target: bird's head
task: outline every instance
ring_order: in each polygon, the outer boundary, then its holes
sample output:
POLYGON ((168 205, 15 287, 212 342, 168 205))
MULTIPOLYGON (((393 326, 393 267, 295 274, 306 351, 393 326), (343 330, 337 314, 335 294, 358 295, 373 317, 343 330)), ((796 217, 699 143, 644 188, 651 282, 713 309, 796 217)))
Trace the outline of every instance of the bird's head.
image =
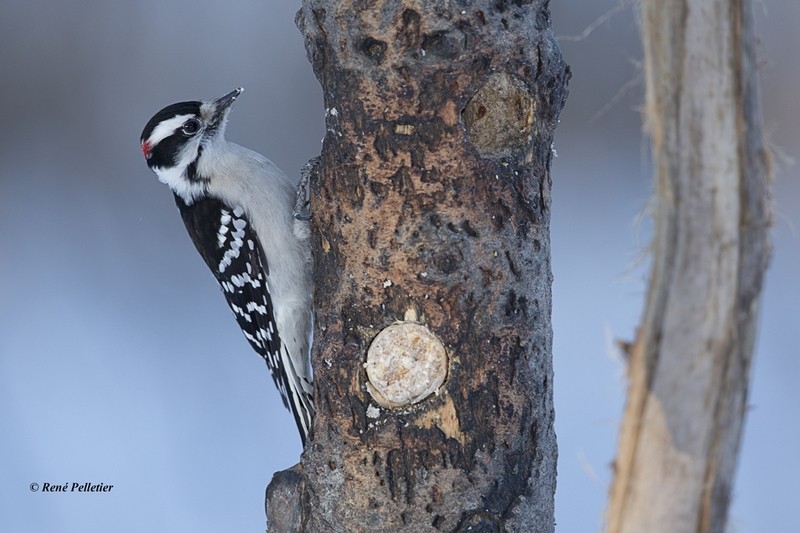
POLYGON ((159 179, 185 200, 190 203, 195 198, 203 194, 209 178, 199 171, 201 157, 208 157, 216 142, 223 141, 227 116, 232 104, 243 91, 242 87, 237 89, 221 97, 210 101, 189 101, 172 104, 159 111, 148 121, 141 135, 141 150, 149 167, 155 172, 159 179))

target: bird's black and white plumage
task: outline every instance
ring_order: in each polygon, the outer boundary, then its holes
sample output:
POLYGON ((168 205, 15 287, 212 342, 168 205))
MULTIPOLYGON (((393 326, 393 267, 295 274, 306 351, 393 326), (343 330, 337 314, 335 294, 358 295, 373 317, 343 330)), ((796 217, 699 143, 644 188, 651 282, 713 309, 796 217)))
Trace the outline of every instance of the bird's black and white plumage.
POLYGON ((308 222, 293 218, 296 185, 269 160, 257 153, 227 141, 224 136, 227 117, 231 105, 243 90, 238 89, 220 98, 208 102, 190 101, 173 104, 156 113, 146 125, 141 136, 142 151, 148 165, 172 191, 190 237, 221 287, 227 301, 248 342, 265 360, 285 404, 293 414, 304 445, 311 430, 314 413, 312 398, 310 355, 312 324, 311 295, 311 265, 308 222))

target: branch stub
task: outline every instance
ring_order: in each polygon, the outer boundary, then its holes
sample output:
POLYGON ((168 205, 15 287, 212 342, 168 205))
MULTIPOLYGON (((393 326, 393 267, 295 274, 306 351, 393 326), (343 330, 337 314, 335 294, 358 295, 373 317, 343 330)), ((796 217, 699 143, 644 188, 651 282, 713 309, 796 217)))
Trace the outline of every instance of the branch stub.
POLYGON ((443 344, 426 326, 412 322, 404 322, 391 325, 379 332, 369 347, 365 365, 367 376, 367 388, 375 400, 384 407, 393 408, 407 406, 421 401, 438 390, 446 378, 448 365, 448 358, 443 344))
POLYGON ((483 157, 496 157, 507 156, 518 150, 522 149, 530 143, 534 124, 535 102, 529 89, 521 79, 506 73, 496 73, 491 75, 487 81, 474 95, 463 110, 462 119, 470 140, 483 157))

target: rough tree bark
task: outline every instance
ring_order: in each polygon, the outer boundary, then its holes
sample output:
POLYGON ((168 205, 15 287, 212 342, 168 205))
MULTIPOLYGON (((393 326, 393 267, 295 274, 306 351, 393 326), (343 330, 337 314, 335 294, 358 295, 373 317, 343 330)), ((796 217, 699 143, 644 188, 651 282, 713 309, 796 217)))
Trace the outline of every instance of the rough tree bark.
MULTIPOLYGON (((312 196, 316 326, 314 352, 316 418, 313 438, 295 469, 277 474, 268 490, 267 508, 270 531, 352 532, 363 531, 552 531, 557 452, 553 424, 551 345, 550 184, 553 131, 565 99, 568 73, 552 34, 546 0, 483 0, 468 2, 445 0, 305 0, 297 19, 311 62, 324 91, 327 132, 312 196), (425 399, 392 408, 377 399, 364 367, 374 337, 398 321, 412 345, 424 344, 409 323, 422 325, 434 344, 442 343, 448 359, 445 384, 425 399)), ((379 348, 400 359, 408 355, 390 340, 379 348)), ((401 381, 414 363, 394 377, 401 381)))
POLYGON ((762 139, 752 8, 751 0, 641 0, 647 90, 646 121, 652 140, 655 168, 655 234, 653 268, 642 322, 630 355, 628 402, 622 426, 607 520, 607 532, 724 532, 744 415, 760 292, 770 253, 767 232, 770 221, 768 186, 768 155, 762 139))

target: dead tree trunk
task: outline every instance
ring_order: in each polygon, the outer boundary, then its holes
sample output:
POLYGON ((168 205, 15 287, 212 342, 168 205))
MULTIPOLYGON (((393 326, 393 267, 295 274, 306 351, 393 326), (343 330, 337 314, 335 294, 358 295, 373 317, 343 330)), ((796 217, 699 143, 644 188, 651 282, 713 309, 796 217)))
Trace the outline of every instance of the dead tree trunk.
POLYGON ((566 96, 568 72, 552 36, 546 0, 489 1, 405 0, 392 1, 305 0, 297 18, 315 72, 323 87, 327 129, 312 197, 316 320, 314 354, 316 419, 313 438, 296 470, 279 474, 269 488, 267 505, 271 531, 351 532, 366 531, 553 531, 553 505, 557 456, 553 422, 551 346, 550 177, 553 131, 566 96), (420 383, 437 375, 445 381, 431 394, 420 383))
POLYGON ((755 335, 759 297, 769 255, 767 232, 770 221, 768 189, 768 155, 762 140, 752 9, 750 0, 641 0, 647 90, 646 121, 652 140, 656 177, 654 259, 646 307, 637 339, 631 350, 628 401, 622 426, 607 521, 607 532, 724 532, 746 403, 749 372, 755 335))

